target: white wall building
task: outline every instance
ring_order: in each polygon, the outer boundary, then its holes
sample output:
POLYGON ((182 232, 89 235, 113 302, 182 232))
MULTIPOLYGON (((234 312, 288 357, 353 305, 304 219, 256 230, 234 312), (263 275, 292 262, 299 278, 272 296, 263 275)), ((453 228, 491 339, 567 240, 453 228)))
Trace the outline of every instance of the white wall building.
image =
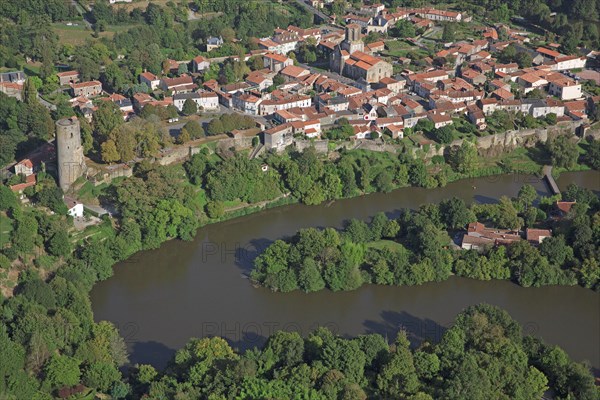
POLYGON ((548 89, 549 94, 557 97, 562 100, 571 100, 583 97, 581 84, 576 82, 573 80, 567 78, 550 82, 548 89))
POLYGON ((64 200, 66 205, 67 205, 68 211, 68 215, 72 216, 74 218, 79 218, 83 217, 84 213, 84 209, 83 204, 71 198, 65 196, 64 200))
POLYGON ((175 94, 173 97, 173 103, 176 108, 180 111, 182 111, 186 100, 190 99, 195 102, 198 108, 202 108, 204 110, 214 110, 218 109, 219 105, 219 99, 217 93, 207 92, 196 92, 192 93, 175 94))

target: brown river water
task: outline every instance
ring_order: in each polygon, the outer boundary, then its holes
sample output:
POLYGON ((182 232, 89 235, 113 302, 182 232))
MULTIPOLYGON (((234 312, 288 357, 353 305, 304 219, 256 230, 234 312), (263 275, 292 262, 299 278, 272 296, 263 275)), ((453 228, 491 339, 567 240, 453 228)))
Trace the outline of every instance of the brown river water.
MULTIPOLYGON (((515 196, 523 183, 533 184, 541 195, 548 194, 547 184, 534 177, 526 175, 506 175, 459 181, 437 189, 403 188, 388 194, 374 194, 318 206, 293 205, 280 207, 201 228, 193 242, 169 241, 156 250, 141 252, 115 266, 113 277, 96 285, 91 294, 95 320, 110 320, 118 326, 128 345, 132 363, 150 363, 158 367, 163 367, 176 350, 192 337, 223 336, 236 348, 243 349, 262 344, 273 331, 282 329, 306 334, 318 326, 325 326, 342 335, 349 336, 375 332, 393 339, 398 329, 406 329, 415 343, 423 339, 438 340, 460 311, 469 306, 484 302, 504 308, 522 325, 524 332, 541 337, 548 343, 560 345, 577 361, 588 361, 598 372, 600 367, 600 294, 578 287, 523 288, 508 281, 487 282, 455 277, 444 282, 408 287, 366 285, 355 291, 334 293, 327 290, 309 294, 298 291, 284 294, 253 287, 245 277, 251 268, 254 257, 274 240, 291 236, 302 227, 340 227, 350 218, 368 219, 380 210, 394 216, 402 208, 418 208, 421 204, 440 201, 453 195, 471 202, 493 203, 502 195, 515 196)), ((572 181, 600 193, 600 171, 565 173, 557 182, 562 190, 572 181)))

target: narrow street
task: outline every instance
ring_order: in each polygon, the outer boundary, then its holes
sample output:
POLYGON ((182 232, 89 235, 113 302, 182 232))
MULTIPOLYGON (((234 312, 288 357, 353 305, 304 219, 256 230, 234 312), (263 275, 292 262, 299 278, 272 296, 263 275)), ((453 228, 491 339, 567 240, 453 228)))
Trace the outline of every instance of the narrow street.
POLYGON ((93 29, 93 25, 86 17, 86 10, 82 8, 82 6, 75 0, 71 0, 71 3, 80 14, 81 15, 83 20, 87 26, 91 29, 93 29))
POLYGON ((303 0, 295 0, 296 2, 315 16, 317 20, 315 22, 319 23, 323 22, 324 23, 328 23, 330 19, 330 17, 322 12, 318 10, 311 5, 307 3, 303 0))
POLYGON ((55 111, 57 106, 43 99, 38 92, 37 97, 39 102, 49 110, 51 111, 55 111))

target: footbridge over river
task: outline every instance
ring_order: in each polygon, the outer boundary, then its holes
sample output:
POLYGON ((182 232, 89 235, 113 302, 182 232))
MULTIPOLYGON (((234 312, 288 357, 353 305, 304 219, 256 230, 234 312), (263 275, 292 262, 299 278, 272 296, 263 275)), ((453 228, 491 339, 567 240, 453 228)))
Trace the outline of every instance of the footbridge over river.
POLYGON ((546 181, 547 181, 551 191, 554 195, 559 194, 560 194, 560 190, 553 176, 552 175, 552 166, 547 165, 543 167, 543 174, 546 181))

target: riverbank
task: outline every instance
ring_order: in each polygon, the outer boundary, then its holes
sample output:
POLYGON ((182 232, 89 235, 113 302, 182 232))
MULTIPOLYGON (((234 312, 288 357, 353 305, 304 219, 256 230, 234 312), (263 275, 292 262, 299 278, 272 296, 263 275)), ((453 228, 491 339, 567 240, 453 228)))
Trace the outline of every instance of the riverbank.
MULTIPOLYGON (((538 178, 542 178, 544 165, 535 163, 535 161, 526 159, 522 150, 515 151, 515 156, 508 155, 512 163, 511 167, 507 168, 497 165, 493 165, 502 159, 486 160, 483 167, 472 170, 466 174, 454 173, 448 174, 443 182, 443 186, 438 186, 438 182, 434 182, 437 186, 426 186, 424 188, 431 189, 437 187, 443 187, 450 183, 472 180, 478 178, 488 178, 494 180, 495 177, 509 174, 513 174, 517 180, 521 179, 526 180, 521 177, 534 175, 538 178)), ((250 204, 236 205, 229 208, 225 208, 225 216, 214 219, 207 223, 201 225, 201 227, 216 223, 227 221, 236 218, 247 215, 267 209, 271 209, 276 207, 302 203, 299 199, 287 192, 283 197, 272 201, 264 201, 259 204, 250 204)), ((574 168, 570 170, 562 168, 553 168, 553 177, 558 180, 562 174, 577 172, 594 171, 584 164, 579 164, 574 168)), ((361 193, 355 196, 341 198, 323 202, 329 204, 333 201, 341 201, 373 194, 381 192, 373 190, 361 193)), ((391 190, 411 188, 417 188, 417 186, 407 185, 395 186, 391 190)))
MULTIPOLYGON (((417 209, 421 204, 434 203, 456 195, 468 202, 493 203, 502 195, 516 196, 523 183, 532 183, 540 195, 549 194, 544 183, 532 175, 507 175, 450 183, 444 189, 404 188, 385 194, 378 193, 311 207, 299 204, 273 208, 201 228, 193 242, 171 241, 163 244, 160 249, 140 252, 115 266, 113 277, 94 286, 91 295, 95 321, 108 320, 118 324, 128 345, 132 362, 151 363, 160 367, 191 337, 223 336, 235 347, 243 349, 261 344, 269 334, 278 329, 291 330, 306 333, 318 326, 331 326, 340 334, 352 336, 374 331, 391 334, 392 330, 405 327, 422 335, 432 331, 434 324, 446 326, 458 312, 469 305, 485 302, 505 308, 532 333, 564 348, 575 360, 588 360, 596 367, 600 367, 600 349, 596 340, 600 332, 600 319, 598 315, 598 293, 578 287, 523 288, 506 281, 486 282, 457 277, 441 282, 401 288, 388 286, 366 285, 352 292, 274 293, 263 288, 254 288, 242 275, 250 272, 254 258, 275 240, 292 236, 300 229, 310 227, 342 227, 349 218, 367 220, 381 210, 392 217, 402 208, 417 209)), ((563 190, 571 180, 600 193, 600 174, 591 172, 566 174, 557 182, 563 190)))

